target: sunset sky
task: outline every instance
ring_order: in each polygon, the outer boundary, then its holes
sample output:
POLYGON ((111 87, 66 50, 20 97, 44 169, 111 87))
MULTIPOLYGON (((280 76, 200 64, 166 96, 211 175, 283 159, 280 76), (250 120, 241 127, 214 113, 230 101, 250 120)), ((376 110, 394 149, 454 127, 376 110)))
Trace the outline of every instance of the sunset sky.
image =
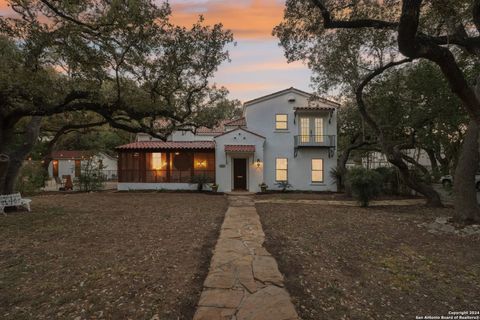
MULTIPOLYGON (((195 22, 200 14, 204 15, 207 24, 222 22, 226 28, 233 31, 236 44, 229 47, 232 62, 222 64, 214 80, 217 84, 227 87, 231 93, 231 97, 244 101, 293 86, 303 90, 309 91, 310 73, 307 67, 300 63, 288 64, 283 54, 283 49, 278 46, 278 40, 271 35, 273 27, 282 20, 284 5, 284 0, 170 0, 173 12, 173 22, 182 25, 190 25, 195 22)), ((0 0, 0 14, 8 14, 9 10, 5 0, 0 0)))

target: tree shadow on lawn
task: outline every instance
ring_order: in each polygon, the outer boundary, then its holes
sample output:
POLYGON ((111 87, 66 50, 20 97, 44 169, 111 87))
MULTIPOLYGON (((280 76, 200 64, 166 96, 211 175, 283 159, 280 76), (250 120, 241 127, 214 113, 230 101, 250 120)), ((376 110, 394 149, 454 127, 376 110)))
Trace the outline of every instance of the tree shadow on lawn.
POLYGON ((293 298, 302 319, 386 319, 413 318, 417 315, 446 315, 448 311, 473 309, 480 304, 480 253, 477 249, 480 244, 480 236, 465 238, 454 235, 433 235, 418 226, 419 222, 431 221, 432 217, 452 215, 451 208, 433 209, 421 206, 360 208, 332 206, 269 204, 257 204, 266 235, 266 247, 275 256, 286 279, 286 285, 293 298))

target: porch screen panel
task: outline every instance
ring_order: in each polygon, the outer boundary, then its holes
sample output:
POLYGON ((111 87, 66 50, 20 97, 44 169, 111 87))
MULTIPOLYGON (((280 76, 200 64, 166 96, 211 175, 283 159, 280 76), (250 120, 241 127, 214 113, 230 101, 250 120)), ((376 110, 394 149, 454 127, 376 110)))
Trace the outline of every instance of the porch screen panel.
POLYGON ((215 181, 215 154, 213 153, 194 153, 194 175, 204 175, 208 177, 211 183, 215 181))
POLYGON ((146 181, 149 183, 158 183, 167 182, 167 154, 164 152, 154 152, 152 153, 147 153, 146 158, 147 163, 146 168, 147 168, 146 173, 146 181))
POLYGON ((302 117, 304 118, 300 118, 300 132, 301 138, 300 136, 300 141, 305 143, 309 142, 309 138, 310 131, 309 133, 310 127, 310 123, 309 118, 302 117))
POLYGON ((324 141, 323 130, 323 118, 315 118, 315 142, 322 142, 324 141))
POLYGON ((140 153, 136 152, 125 152, 120 155, 122 158, 120 162, 121 164, 121 170, 122 182, 141 182, 142 178, 142 172, 140 172, 140 153))
POLYGON ((193 171, 193 152, 186 152, 180 151, 182 152, 172 152, 170 159, 170 182, 177 183, 191 183, 191 178, 193 171))

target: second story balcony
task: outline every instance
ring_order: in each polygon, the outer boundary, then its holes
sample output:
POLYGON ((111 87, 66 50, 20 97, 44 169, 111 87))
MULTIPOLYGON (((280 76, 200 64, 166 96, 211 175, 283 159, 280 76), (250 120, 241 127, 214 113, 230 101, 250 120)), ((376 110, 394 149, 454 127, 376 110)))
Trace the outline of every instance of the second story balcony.
POLYGON ((298 135, 294 137, 294 154, 296 158, 299 148, 328 148, 329 157, 332 157, 334 155, 336 144, 335 140, 336 136, 334 135, 298 135))
POLYGON ((294 137, 295 144, 295 148, 302 147, 323 147, 328 148, 335 147, 335 135, 298 135, 294 137))

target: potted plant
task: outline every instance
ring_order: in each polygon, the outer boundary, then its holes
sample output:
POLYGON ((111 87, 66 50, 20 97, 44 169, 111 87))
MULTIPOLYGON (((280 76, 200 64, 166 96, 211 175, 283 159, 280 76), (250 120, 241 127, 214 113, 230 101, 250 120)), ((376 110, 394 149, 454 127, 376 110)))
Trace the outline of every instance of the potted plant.
POLYGON ((260 189, 261 187, 261 192, 264 193, 267 191, 268 187, 268 185, 266 183, 262 182, 263 183, 259 184, 260 189))
POLYGON ((201 174, 197 175, 194 175, 191 179, 191 184, 197 184, 197 191, 202 191, 204 185, 212 181, 212 179, 208 176, 205 174, 201 174))
POLYGON ((212 190, 212 192, 216 193, 218 190, 218 186, 219 188, 218 184, 214 183, 210 185, 210 187, 212 190))

